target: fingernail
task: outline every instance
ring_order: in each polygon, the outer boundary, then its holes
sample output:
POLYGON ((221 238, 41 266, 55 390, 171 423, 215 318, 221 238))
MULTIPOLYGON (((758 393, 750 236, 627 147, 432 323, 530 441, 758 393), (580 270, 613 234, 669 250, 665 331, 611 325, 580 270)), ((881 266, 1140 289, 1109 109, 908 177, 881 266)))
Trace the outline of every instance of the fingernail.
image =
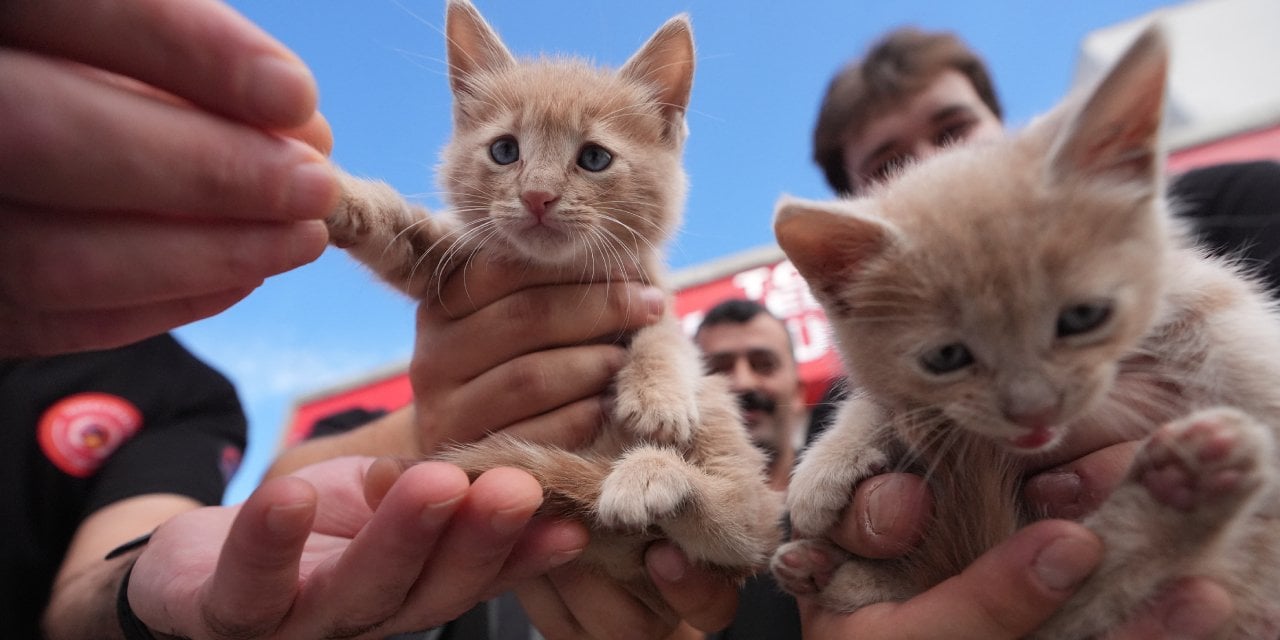
POLYGON ((674 547, 664 545, 652 548, 648 554, 648 563, 652 571, 667 582, 675 582, 681 580, 685 576, 688 566, 687 561, 682 553, 674 547))
POLYGON ((254 114, 266 124, 289 126, 302 124, 315 108, 316 84, 312 74, 302 63, 271 55, 264 55, 255 60, 247 78, 247 99, 254 114))
POLYGON ((490 521, 490 525, 493 531, 502 536, 510 536, 522 529, 528 522, 531 516, 531 511, 527 507, 517 506, 495 512, 490 521))
POLYGON ((301 502, 300 503, 276 505, 271 507, 266 514, 265 519, 266 528, 273 534, 282 537, 293 537, 309 527, 310 520, 314 511, 312 502, 301 502))
POLYGON ((307 221, 295 224, 289 239, 288 268, 295 268, 313 262, 323 253, 328 241, 328 233, 323 223, 319 221, 307 221))
POLYGON ((566 564, 580 556, 584 549, 580 547, 579 548, 559 551, 552 554, 548 560, 549 564, 548 568, 554 568, 566 564))
POLYGON ((1083 491, 1083 482, 1077 473, 1063 471, 1046 473, 1036 477, 1032 482, 1029 493, 1044 511, 1052 517, 1072 519, 1082 516, 1081 498, 1083 491))
POLYGON ((1220 608, 1197 598, 1178 598, 1170 607, 1169 613, 1162 620, 1167 639, 1188 640, 1213 637, 1226 620, 1227 613, 1220 608))
POLYGON ((289 180, 284 203, 284 211, 291 219, 322 219, 328 215, 336 204, 340 191, 335 172, 327 163, 314 161, 300 163, 294 168, 289 180))
POLYGON ((640 291, 640 299, 644 303, 651 320, 655 320, 662 315, 665 306, 666 296, 665 292, 655 287, 647 286, 640 291))
POLYGON ((461 501, 463 496, 461 494, 451 499, 427 505, 422 510, 419 516, 419 521, 424 529, 435 529, 439 527, 450 520, 455 512, 458 505, 461 501))
POLYGON ((867 527, 873 535, 882 535, 893 530, 901 512, 903 493, 907 488, 902 480, 894 475, 877 482, 868 492, 868 499, 867 527))
POLYGON ((1071 590, 1089 575, 1095 568, 1102 557, 1098 546, 1071 536, 1063 536, 1054 540, 1041 549, 1033 562, 1033 569, 1043 585, 1051 589, 1061 591, 1071 590))

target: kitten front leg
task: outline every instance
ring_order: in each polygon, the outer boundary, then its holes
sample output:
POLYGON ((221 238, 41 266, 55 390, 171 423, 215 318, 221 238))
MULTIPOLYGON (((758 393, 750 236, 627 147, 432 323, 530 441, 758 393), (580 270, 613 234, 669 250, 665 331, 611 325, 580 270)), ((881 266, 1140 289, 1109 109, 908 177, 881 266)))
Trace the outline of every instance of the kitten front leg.
POLYGON ((361 179, 339 172, 342 195, 339 203, 325 221, 333 245, 346 250, 385 281, 416 299, 425 299, 432 291, 439 278, 449 272, 441 263, 447 252, 447 244, 455 235, 448 220, 431 217, 425 209, 407 202, 385 182, 361 179))
POLYGON ((1085 524, 1101 537, 1107 552, 1102 565, 1069 602, 1033 637, 1044 639, 1089 637, 1118 625, 1170 578, 1201 573, 1218 555, 1240 553, 1239 534, 1247 530, 1265 498, 1275 493, 1277 482, 1274 437, 1270 429, 1235 409, 1219 408, 1199 412, 1161 428, 1143 444, 1126 479, 1085 524))
POLYGON ((643 439, 662 444, 687 445, 700 418, 696 394, 702 372, 702 364, 696 348, 683 333, 674 317, 666 316, 656 324, 640 329, 633 338, 628 351, 628 361, 616 378, 615 418, 643 439))
POLYGON ((880 406, 864 398, 853 398, 842 404, 833 426, 804 453, 793 472, 788 492, 787 503, 796 537, 822 537, 835 524, 850 501, 857 483, 889 466, 890 460, 885 450, 885 431, 889 418, 880 406))

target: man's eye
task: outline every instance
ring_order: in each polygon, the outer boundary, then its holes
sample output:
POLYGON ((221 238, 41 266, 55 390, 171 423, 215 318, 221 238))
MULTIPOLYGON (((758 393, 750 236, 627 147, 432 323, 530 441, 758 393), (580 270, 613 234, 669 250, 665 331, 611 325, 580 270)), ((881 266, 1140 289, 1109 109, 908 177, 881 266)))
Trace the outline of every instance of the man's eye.
POLYGON ((749 362, 752 370, 758 374, 763 375, 767 375, 771 374, 779 368, 779 359, 770 353, 758 353, 750 355, 749 362))
POLYGON ((970 132, 974 125, 974 121, 964 121, 957 123, 951 124, 940 131, 935 138, 934 144, 939 147, 949 146, 955 144, 963 142, 969 137, 970 132))
POLYGON ((870 174, 872 180, 876 182, 884 181, 893 175, 913 159, 910 155, 903 154, 891 158, 876 165, 872 170, 870 174))
POLYGON ((734 358, 730 357, 713 356, 704 359, 704 365, 707 373, 712 374, 716 374, 727 373, 733 369, 734 358))

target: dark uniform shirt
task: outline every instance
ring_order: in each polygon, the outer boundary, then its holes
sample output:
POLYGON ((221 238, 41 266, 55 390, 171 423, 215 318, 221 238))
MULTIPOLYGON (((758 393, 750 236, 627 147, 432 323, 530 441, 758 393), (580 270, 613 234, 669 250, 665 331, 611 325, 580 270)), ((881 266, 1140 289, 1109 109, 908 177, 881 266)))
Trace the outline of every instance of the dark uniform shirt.
POLYGON ((39 638, 38 624, 53 581, 77 526, 95 510, 129 497, 157 493, 183 494, 207 505, 220 503, 227 479, 238 464, 246 440, 246 420, 234 389, 226 378, 197 359, 167 334, 122 348, 36 359, 0 360, 0 612, 5 638, 39 638))

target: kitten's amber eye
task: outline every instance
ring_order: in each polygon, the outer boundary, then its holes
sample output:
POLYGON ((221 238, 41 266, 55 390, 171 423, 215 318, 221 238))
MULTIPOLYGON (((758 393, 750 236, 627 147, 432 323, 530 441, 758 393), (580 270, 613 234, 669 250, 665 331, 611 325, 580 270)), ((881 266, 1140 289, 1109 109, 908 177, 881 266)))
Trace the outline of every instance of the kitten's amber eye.
POLYGON ((588 144, 583 147, 579 154, 577 161, 578 166, 588 171, 595 172, 602 171, 610 166, 612 160, 612 156, 609 151, 598 145, 594 144, 588 144))
POLYGON ((494 141, 489 148, 490 155, 494 162, 500 165, 507 165, 519 160, 519 148, 517 140, 511 136, 503 136, 494 141))
POLYGON ((928 371, 936 375, 940 375, 963 369, 974 362, 972 354, 964 344, 958 343, 953 343, 938 348, 923 355, 920 359, 921 365, 928 371))
POLYGON ((1058 317, 1056 323, 1056 335, 1060 338, 1086 333, 1095 330, 1104 324, 1109 318, 1111 314, 1111 304, 1105 303, 1087 303, 1074 305, 1063 310, 1058 317))

